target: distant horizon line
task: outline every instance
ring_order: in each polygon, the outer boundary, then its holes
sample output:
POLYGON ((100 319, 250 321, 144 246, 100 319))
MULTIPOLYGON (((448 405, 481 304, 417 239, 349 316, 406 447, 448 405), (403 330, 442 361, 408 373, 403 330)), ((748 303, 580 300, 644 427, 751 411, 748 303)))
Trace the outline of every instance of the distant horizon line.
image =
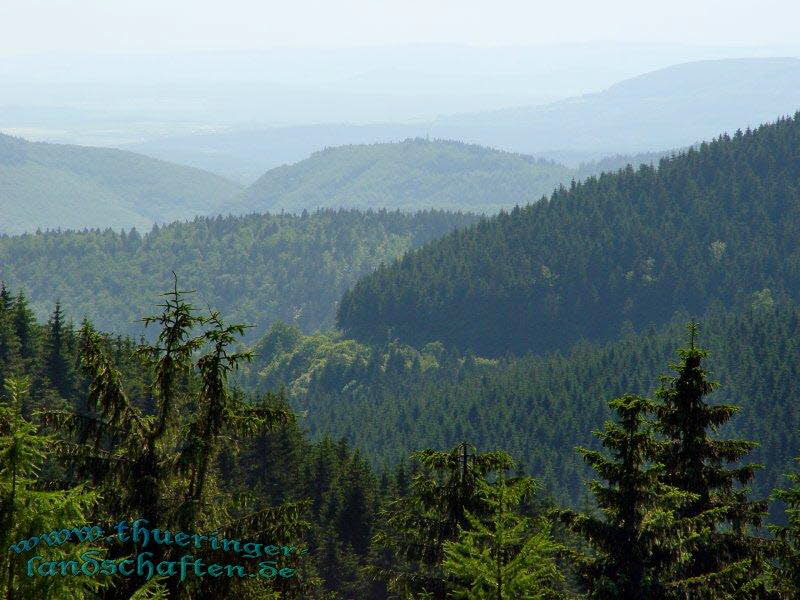
POLYGON ((762 49, 783 47, 800 49, 800 41, 744 41, 706 42, 666 41, 620 40, 596 39, 598 40, 571 40, 542 42, 487 44, 472 42, 411 41, 405 42, 370 43, 346 45, 282 45, 246 48, 209 48, 145 50, 123 50, 105 49, 96 51, 88 50, 53 50, 45 52, 7 52, 0 50, 0 60, 19 58, 35 58, 50 57, 59 58, 80 56, 85 57, 126 56, 146 57, 150 56, 233 55, 262 54, 287 51, 333 51, 366 50, 380 48, 458 48, 484 50, 523 49, 592 46, 632 46, 722 49, 762 49))

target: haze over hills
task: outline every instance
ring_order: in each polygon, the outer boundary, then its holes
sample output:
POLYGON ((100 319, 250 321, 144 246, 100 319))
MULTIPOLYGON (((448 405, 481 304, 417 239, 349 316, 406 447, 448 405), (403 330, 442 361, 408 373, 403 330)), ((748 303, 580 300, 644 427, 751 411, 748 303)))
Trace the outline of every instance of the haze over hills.
MULTIPOLYGON (((533 105, 605 89, 617 81, 682 62, 743 56, 791 56, 800 54, 800 44, 766 44, 742 46, 680 43, 584 42, 483 47, 458 44, 412 44, 341 48, 276 48, 258 51, 204 52, 129 54, 96 54, 19 55, 0 58, 0 130, 34 140, 111 146, 210 131, 259 130, 270 127, 324 123, 371 124, 393 122, 429 122, 441 115, 533 105)), ((303 155, 260 165, 248 183, 270 167, 304 158, 325 145, 314 145, 303 155)), ((380 141, 376 139, 338 140, 334 145, 380 141)), ((417 130, 404 133, 399 139, 426 134, 417 130)))
POLYGON ((529 107, 439 118, 431 127, 431 134, 527 153, 548 155, 565 161, 571 156, 584 159, 617 152, 627 153, 685 146, 724 132, 733 133, 737 128, 754 127, 779 115, 793 114, 800 106, 800 58, 748 58, 687 63, 669 67, 617 83, 603 92, 581 96, 539 107, 529 107))
POLYGON ((162 223, 209 213, 240 190, 238 185, 219 176, 194 168, 169 163, 123 150, 30 142, 0 133, 0 233, 12 234, 39 229, 122 228, 149 228, 155 222, 162 223))
POLYGON ((555 192, 550 199, 482 221, 469 229, 456 231, 360 280, 340 302, 337 321, 347 335, 374 343, 394 339, 419 347, 434 341, 482 355, 534 352, 565 348, 580 339, 607 339, 615 337, 626 322, 636 328, 667 321, 677 309, 698 313, 717 301, 731 307, 746 305, 756 293, 768 288, 774 293, 800 300, 800 275, 797 258, 800 221, 800 115, 732 136, 725 136, 660 162, 657 168, 645 166, 604 175, 555 192))
POLYGON ((325 149, 300 162, 271 169, 238 196, 222 207, 222 212, 236 214, 284 210, 295 213, 320 208, 378 208, 417 210, 430 208, 488 213, 540 200, 559 186, 605 171, 617 170, 627 165, 654 164, 669 152, 613 156, 573 168, 548 160, 453 141, 413 138, 401 142, 343 146, 325 149))
POLYGON ((354 144, 385 143, 425 135, 425 127, 420 125, 396 124, 353 125, 343 124, 318 124, 180 136, 159 138, 140 143, 124 146, 134 151, 193 166, 221 174, 248 185, 254 182, 268 170, 287 164, 298 162, 325 148, 354 144))
POLYGON ((432 137, 462 141, 551 159, 573 166, 617 153, 628 154, 688 146, 723 132, 756 125, 782 114, 793 114, 800 106, 800 60, 793 58, 752 58, 703 61, 679 64, 619 82, 604 91, 570 98, 545 105, 447 116, 407 123, 325 124, 247 129, 174 137, 167 136, 125 146, 131 150, 213 171, 248 184, 269 169, 304 159, 312 153, 329 146, 398 141, 411 137, 432 137))
POLYGON ((534 158, 446 140, 428 140, 417 138, 398 143, 341 146, 324 150, 299 163, 270 170, 222 210, 234 213, 276 211, 284 210, 295 212, 320 208, 384 208, 409 210, 432 208, 481 212, 495 212, 501 208, 536 201, 562 183, 568 183, 575 171, 562 165, 534 158))
POLYGON ((800 1, 667 2, 389 1, 0 0, 0 600, 452 600, 800 600, 800 1))

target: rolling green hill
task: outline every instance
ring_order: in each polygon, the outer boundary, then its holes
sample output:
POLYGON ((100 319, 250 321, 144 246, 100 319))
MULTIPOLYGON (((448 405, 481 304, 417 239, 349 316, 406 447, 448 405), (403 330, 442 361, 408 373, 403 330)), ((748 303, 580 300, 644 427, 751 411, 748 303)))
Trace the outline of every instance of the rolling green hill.
POLYGON ((778 296, 800 297, 800 112, 797 116, 709 142, 660 162, 658 167, 627 168, 557 190, 550 199, 493 217, 411 253, 359 281, 343 298, 338 309, 338 323, 349 336, 373 342, 394 338, 418 347, 434 340, 483 355, 545 351, 568 346, 582 338, 600 340, 613 338, 627 321, 636 328, 666 322, 677 309, 698 313, 716 301, 735 308, 749 302, 753 292, 769 287, 778 296))
POLYGON ((417 138, 398 143, 344 146, 323 150, 300 162, 270 170, 236 199, 223 208, 234 213, 253 211, 299 211, 320 208, 383 208, 409 210, 429 208, 491 212, 535 201, 548 194, 561 183, 568 183, 575 173, 562 165, 530 157, 457 142, 440 140, 429 141, 417 138))
POLYGON ((257 326, 252 332, 262 332, 277 318, 296 323, 305 331, 332 326, 337 298, 358 278, 414 247, 476 221, 477 216, 437 211, 415 213, 332 210, 300 215, 252 215, 241 217, 197 218, 190 222, 158 227, 143 236, 136 231, 118 233, 108 230, 51 232, 0 237, 0 281, 24 291, 38 316, 44 319, 59 298, 75 320, 87 317, 107 331, 136 335, 142 332, 139 316, 151 313, 155 297, 171 285, 173 269, 179 276, 181 288, 199 290, 191 300, 200 306, 217 306, 229 319, 257 326))
POLYGON ((0 233, 12 234, 39 229, 77 229, 87 227, 148 228, 155 222, 162 223, 209 213, 240 190, 239 186, 221 177, 193 168, 173 164, 129 152, 111 149, 29 142, 21 139, 0 134, 0 233))

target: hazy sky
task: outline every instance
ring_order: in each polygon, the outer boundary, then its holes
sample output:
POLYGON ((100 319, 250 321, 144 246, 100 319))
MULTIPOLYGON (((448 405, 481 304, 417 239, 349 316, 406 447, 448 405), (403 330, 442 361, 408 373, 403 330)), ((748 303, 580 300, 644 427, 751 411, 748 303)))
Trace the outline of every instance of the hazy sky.
POLYGON ((0 0, 0 56, 34 53, 75 52, 181 52, 185 51, 263 49, 279 46, 325 47, 434 42, 486 45, 530 44, 577 41, 654 41, 714 44, 747 44, 795 42, 800 38, 800 3, 796 0, 671 0, 651 3, 641 0, 318 0, 37 0, 0 0))

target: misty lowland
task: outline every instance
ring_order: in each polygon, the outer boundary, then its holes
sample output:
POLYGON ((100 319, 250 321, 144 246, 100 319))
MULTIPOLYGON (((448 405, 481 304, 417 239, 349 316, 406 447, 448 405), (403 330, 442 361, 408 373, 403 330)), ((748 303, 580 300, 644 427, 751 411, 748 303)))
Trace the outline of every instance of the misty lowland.
POLYGON ((800 7, 779 0, 763 7, 732 0, 723 14, 687 0, 652 8, 621 0, 542 7, 513 0, 453 4, 337 2, 128 2, 10 2, 0 10, 0 600, 794 600, 800 598, 800 23, 800 7))

